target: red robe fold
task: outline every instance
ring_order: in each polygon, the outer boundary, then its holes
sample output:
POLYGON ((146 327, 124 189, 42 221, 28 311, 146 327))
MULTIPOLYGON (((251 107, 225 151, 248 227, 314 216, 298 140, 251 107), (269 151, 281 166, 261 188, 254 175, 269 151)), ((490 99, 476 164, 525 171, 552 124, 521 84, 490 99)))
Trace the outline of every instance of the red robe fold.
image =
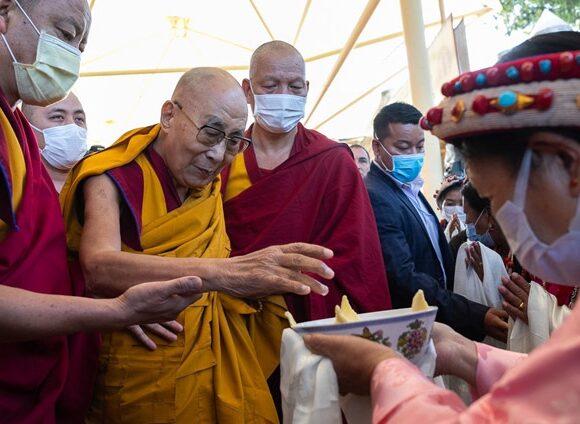
MULTIPOLYGON (((0 218, 9 228, 0 241, 0 284, 42 293, 67 295, 84 293, 83 281, 72 282, 67 264, 65 230, 56 191, 41 161, 37 141, 27 121, 18 110, 14 112, 0 91, 0 112, 7 120, 9 125, 0 125, 0 218), (12 162, 7 147, 9 142, 17 142, 24 158, 25 173, 24 182, 10 179, 12 162), (24 184, 21 198, 18 205, 9 202, 14 184, 24 184)), ((5 423, 66 423, 81 422, 91 393, 97 355, 95 337, 84 336, 52 337, 35 341, 16 343, 2 343, 0 347, 0 422, 5 423)))
MULTIPOLYGON (((329 286, 329 293, 325 297, 315 294, 307 296, 288 295, 284 296, 289 309, 298 322, 334 316, 334 306, 340 303, 342 294, 347 295, 354 309, 359 312, 366 312, 389 309, 391 305, 387 282, 375 220, 366 189, 347 145, 332 141, 316 131, 308 130, 300 124, 289 159, 271 171, 261 171, 258 167, 252 146, 244 152, 245 167, 252 186, 224 202, 226 229, 232 245, 232 256, 241 255, 274 245, 296 242, 307 242, 321 245, 334 250, 334 257, 326 262, 335 272, 335 279, 322 281, 329 286)), ((222 193, 226 193, 231 167, 227 167, 222 173, 222 193)))
MULTIPOLYGON (((108 170, 106 173, 113 181, 117 187, 123 199, 121 206, 121 234, 122 242, 134 250, 139 251, 145 250, 141 245, 142 215, 144 184, 143 172, 138 163, 134 161, 125 165, 108 170)), ((172 181, 168 169, 160 155, 155 151, 151 143, 144 152, 158 178, 164 193, 165 205, 168 213, 181 206, 182 202, 172 181)))

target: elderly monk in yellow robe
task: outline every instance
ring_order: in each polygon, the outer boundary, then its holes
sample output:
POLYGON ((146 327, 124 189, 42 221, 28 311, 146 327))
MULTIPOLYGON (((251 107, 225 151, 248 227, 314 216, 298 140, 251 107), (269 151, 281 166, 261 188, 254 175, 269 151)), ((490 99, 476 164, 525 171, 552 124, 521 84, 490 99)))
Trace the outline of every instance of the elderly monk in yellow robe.
MULTIPOLYGON (((141 281, 193 274, 201 277, 206 294, 182 313, 176 321, 149 328, 163 337, 151 336, 155 342, 150 352, 126 331, 104 334, 99 376, 89 422, 124 423, 211 423, 278 422, 277 415, 265 380, 278 364, 281 333, 286 324, 283 315, 286 307, 281 296, 270 296, 290 292, 327 294, 327 288, 302 272, 313 272, 326 279, 334 274, 322 260, 331 258, 332 252, 319 246, 299 243, 269 248, 244 256, 228 259, 230 247, 225 228, 220 192, 219 171, 252 141, 243 138, 247 115, 244 94, 238 82, 227 72, 214 68, 199 68, 188 71, 179 81, 171 99, 162 105, 160 124, 127 132, 112 146, 81 161, 73 170, 60 196, 67 225, 67 242, 72 255, 77 255, 89 289, 97 296, 112 296, 141 281)), ((143 339, 142 329, 133 329, 143 339)))

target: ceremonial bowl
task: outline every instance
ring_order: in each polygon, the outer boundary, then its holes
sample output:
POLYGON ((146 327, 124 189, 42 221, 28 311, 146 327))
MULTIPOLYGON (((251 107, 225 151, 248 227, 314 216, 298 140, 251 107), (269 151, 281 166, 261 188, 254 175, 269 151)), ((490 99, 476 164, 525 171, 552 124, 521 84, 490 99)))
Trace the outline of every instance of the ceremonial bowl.
POLYGON ((292 328, 300 334, 321 333, 331 335, 353 335, 380 343, 391 348, 411 360, 421 357, 427 348, 434 320, 437 313, 437 307, 431 306, 426 310, 417 313, 408 308, 358 314, 359 320, 345 323, 336 323, 334 318, 323 319, 299 323, 292 328))

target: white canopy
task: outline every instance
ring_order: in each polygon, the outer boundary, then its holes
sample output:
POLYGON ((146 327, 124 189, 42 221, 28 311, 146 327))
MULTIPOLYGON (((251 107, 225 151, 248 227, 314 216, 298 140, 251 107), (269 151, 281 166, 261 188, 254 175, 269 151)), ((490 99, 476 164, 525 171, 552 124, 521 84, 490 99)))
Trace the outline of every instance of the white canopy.
MULTIPOLYGON (((157 122, 162 102, 170 97, 179 76, 187 69, 198 66, 219 66, 232 72, 240 81, 246 77, 251 52, 261 44, 273 39, 280 39, 294 44, 305 57, 310 88, 306 114, 306 125, 338 139, 370 135, 372 119, 380 103, 382 92, 398 93, 407 80, 405 47, 403 38, 399 0, 168 0, 162 2, 150 0, 91 0, 93 22, 88 46, 83 56, 80 79, 74 89, 87 112, 90 143, 109 145, 127 130, 157 122)), ((491 1, 473 0, 422 0, 427 46, 441 28, 442 18, 452 13, 456 20, 464 16, 469 37, 470 26, 487 25, 489 34, 493 34, 491 1)), ((468 40, 474 45, 490 43, 479 35, 468 40)))

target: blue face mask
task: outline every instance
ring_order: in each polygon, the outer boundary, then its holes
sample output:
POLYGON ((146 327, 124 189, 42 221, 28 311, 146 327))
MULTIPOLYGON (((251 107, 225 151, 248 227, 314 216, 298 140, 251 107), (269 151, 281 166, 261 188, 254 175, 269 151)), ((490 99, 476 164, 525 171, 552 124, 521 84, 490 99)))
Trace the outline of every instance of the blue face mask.
POLYGON ((389 170, 381 159, 381 163, 386 171, 390 173, 394 178, 403 183, 408 183, 414 181, 419 175, 422 169, 424 161, 424 153, 401 155, 391 155, 381 143, 377 141, 381 147, 392 159, 393 169, 389 170))
POLYGON ((485 211, 485 210, 480 213, 478 218, 475 223, 470 223, 466 224, 466 233, 468 240, 481 243, 489 248, 493 248, 495 245, 495 243, 489 232, 489 228, 485 233, 481 235, 477 233, 476 226, 479 220, 485 211))

